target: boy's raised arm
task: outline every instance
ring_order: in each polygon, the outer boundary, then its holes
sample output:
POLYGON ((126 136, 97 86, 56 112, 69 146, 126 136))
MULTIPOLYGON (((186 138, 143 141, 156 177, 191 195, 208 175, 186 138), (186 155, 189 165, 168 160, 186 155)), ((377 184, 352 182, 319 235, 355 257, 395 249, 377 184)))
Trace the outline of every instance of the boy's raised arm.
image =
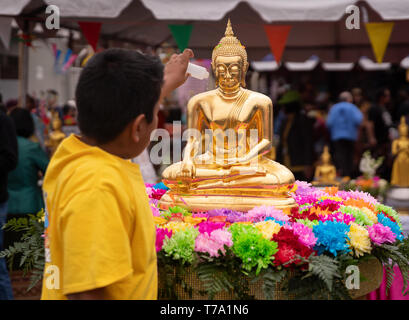
POLYGON ((186 81, 189 75, 186 72, 189 63, 189 59, 194 57, 194 52, 190 49, 185 49, 182 54, 173 54, 170 59, 165 66, 164 71, 164 82, 162 88, 160 100, 161 100, 186 81))

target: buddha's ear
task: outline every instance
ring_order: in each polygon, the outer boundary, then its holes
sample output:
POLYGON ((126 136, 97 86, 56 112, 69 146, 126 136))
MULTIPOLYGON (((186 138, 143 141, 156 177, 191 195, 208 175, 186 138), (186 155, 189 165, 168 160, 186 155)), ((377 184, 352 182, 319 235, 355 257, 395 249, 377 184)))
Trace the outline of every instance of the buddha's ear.
POLYGON ((248 62, 245 62, 243 66, 242 73, 241 85, 244 89, 246 87, 246 83, 245 81, 246 75, 248 68, 249 65, 248 62))
POLYGON ((217 88, 219 86, 218 79, 218 75, 216 71, 215 65, 212 60, 211 65, 213 71, 215 82, 215 87, 217 88))

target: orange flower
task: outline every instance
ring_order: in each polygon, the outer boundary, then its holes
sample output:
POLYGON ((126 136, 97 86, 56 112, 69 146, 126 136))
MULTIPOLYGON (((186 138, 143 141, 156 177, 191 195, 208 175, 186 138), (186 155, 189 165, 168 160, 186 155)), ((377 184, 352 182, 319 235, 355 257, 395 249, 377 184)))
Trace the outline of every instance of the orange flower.
POLYGON ((338 191, 338 187, 326 187, 324 191, 329 194, 329 195, 334 196, 336 195, 338 191))
POLYGON ((365 207, 369 209, 374 212, 375 208, 373 204, 368 203, 361 199, 347 199, 349 200, 345 200, 344 203, 345 206, 351 206, 361 208, 365 207))
POLYGON ((207 220, 207 218, 203 217, 195 218, 190 216, 186 216, 184 219, 185 222, 188 223, 193 224, 191 225, 196 225, 202 222, 207 220))
POLYGON ((331 214, 332 212, 327 208, 324 210, 319 207, 312 207, 309 212, 311 214, 313 214, 325 216, 331 214))
POLYGON ((168 222, 167 220, 161 217, 154 216, 153 219, 154 217, 154 221, 156 225, 160 225, 164 224, 168 222))

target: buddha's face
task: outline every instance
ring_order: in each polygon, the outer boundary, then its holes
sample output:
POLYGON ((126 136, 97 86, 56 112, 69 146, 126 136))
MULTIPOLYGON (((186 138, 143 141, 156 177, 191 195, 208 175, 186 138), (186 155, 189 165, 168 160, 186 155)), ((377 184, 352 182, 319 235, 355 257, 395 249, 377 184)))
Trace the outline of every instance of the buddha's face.
POLYGON ((221 90, 226 93, 233 92, 237 91, 242 84, 244 80, 245 70, 243 70, 243 62, 241 56, 234 56, 228 57, 222 56, 218 56, 214 62, 214 70, 217 83, 221 90))
POLYGON ((325 153, 322 155, 322 158, 323 164, 329 164, 330 162, 330 155, 325 153))
POLYGON ((407 137, 408 135, 408 126, 401 126, 399 129, 399 133, 401 137, 407 137))

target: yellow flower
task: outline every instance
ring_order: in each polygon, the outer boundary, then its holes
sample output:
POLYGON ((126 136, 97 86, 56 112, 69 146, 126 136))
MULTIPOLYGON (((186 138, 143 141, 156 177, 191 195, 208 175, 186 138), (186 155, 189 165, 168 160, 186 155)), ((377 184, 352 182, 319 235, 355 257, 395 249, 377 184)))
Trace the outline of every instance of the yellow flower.
POLYGON ((266 220, 268 221, 264 221, 256 223, 255 226, 262 234, 264 238, 270 240, 274 234, 278 233, 281 227, 279 224, 271 220, 266 220))
POLYGON ((189 216, 185 216, 187 217, 184 217, 184 221, 187 223, 194 225, 196 225, 204 221, 206 221, 207 218, 203 217, 197 217, 199 218, 189 216))
POLYGON ((378 221, 377 217, 374 212, 366 207, 363 207, 359 209, 367 216, 369 220, 371 220, 374 224, 378 222, 378 221))
POLYGON ((364 255, 364 253, 370 253, 371 251, 371 244, 368 231, 363 227, 355 223, 351 223, 350 227, 350 231, 348 233, 350 240, 348 240, 349 245, 353 248, 356 256, 359 257, 364 255))
POLYGON ((161 217, 154 216, 154 223, 157 225, 161 225, 166 223, 167 221, 167 220, 161 217))
POLYGON ((183 222, 177 221, 171 221, 164 225, 163 228, 167 228, 171 230, 175 233, 179 231, 185 230, 193 227, 191 224, 183 222))

